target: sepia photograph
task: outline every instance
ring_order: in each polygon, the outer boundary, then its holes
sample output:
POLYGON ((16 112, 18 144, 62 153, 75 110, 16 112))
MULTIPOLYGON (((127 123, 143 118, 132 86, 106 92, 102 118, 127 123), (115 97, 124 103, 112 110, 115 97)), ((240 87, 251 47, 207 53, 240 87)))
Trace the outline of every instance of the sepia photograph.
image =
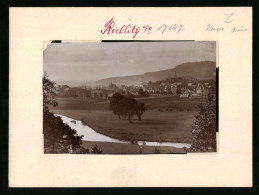
POLYGON ((107 41, 93 42, 45 41, 43 55, 43 120, 44 154, 51 154, 65 153, 72 154, 175 154, 217 152, 216 134, 217 130, 217 77, 216 65, 217 55, 217 41, 107 41))
POLYGON ((170 188, 229 187, 251 187, 254 183, 253 173, 254 169, 253 152, 255 136, 253 130, 253 40, 253 7, 245 6, 186 6, 130 7, 111 6, 105 7, 100 6, 95 7, 75 6, 11 7, 6 10, 9 15, 8 26, 9 35, 8 47, 9 55, 5 55, 7 69, 7 91, 8 115, 6 120, 7 140, 6 175, 9 188, 94 188, 98 189, 121 188, 126 191, 133 187, 138 188, 170 188), (140 30, 133 39, 138 26, 140 30), (183 29, 177 33, 181 24, 183 29), (207 30, 208 25, 212 30, 207 30))

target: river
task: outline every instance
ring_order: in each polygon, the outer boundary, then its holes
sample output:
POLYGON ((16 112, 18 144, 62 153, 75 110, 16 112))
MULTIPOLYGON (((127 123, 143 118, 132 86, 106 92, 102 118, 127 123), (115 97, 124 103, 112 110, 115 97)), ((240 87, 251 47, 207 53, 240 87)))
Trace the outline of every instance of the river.
MULTIPOLYGON (((120 143, 131 144, 130 141, 126 141, 115 139, 99 133, 95 131, 91 128, 86 125, 83 125, 81 121, 79 120, 75 120, 71 118, 61 115, 55 114, 55 116, 60 116, 64 123, 68 124, 72 129, 76 130, 78 135, 82 135, 85 136, 81 139, 84 141, 92 141, 107 142, 120 143)), ((138 141, 137 144, 139 145, 143 145, 145 142, 145 145, 150 146, 166 146, 180 148, 187 147, 185 148, 190 148, 191 144, 186 143, 182 143, 162 142, 158 142, 142 141, 138 141)))

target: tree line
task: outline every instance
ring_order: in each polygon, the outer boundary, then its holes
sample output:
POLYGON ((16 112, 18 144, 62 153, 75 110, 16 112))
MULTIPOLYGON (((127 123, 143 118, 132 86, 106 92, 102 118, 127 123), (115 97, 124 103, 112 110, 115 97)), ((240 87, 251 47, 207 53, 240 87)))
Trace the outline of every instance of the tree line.
POLYGON ((136 99, 124 96, 119 93, 117 93, 113 95, 110 101, 110 110, 112 110, 113 114, 118 116, 119 119, 123 118, 128 119, 131 124, 132 120, 132 119, 134 115, 136 115, 138 116, 138 120, 142 120, 142 116, 145 111, 147 111, 147 109, 144 103, 138 102, 137 103, 136 99))
POLYGON ((192 134, 193 138, 192 142, 191 147, 188 152, 214 152, 217 150, 216 141, 216 129, 217 127, 216 122, 217 124, 216 115, 216 96, 211 96, 209 93, 207 101, 204 105, 203 103, 198 104, 199 112, 197 115, 195 115, 196 120, 194 121, 194 125, 192 129, 192 134))
POLYGON ((50 112, 49 107, 50 105, 55 107, 59 104, 55 99, 59 91, 59 90, 55 83, 49 80, 46 74, 44 74, 43 79, 43 122, 44 144, 44 152, 47 153, 89 153, 89 151, 81 146, 82 144, 82 136, 78 136, 76 130, 72 129, 69 125, 65 124, 60 117, 56 116, 50 112))

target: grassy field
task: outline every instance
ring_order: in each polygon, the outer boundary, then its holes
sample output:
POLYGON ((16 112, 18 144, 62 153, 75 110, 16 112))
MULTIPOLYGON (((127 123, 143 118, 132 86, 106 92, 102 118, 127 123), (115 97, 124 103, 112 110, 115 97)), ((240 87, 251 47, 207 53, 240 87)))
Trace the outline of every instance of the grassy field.
MULTIPOLYGON (((138 145, 128 144, 115 143, 105 142, 99 142, 87 141, 83 141, 82 147, 83 147, 90 150, 90 149, 96 145, 98 145, 98 148, 101 149, 103 154, 139 154, 140 152, 138 145)), ((151 154, 155 152, 155 149, 159 150, 161 154, 162 153, 166 154, 171 153, 186 153, 184 149, 180 148, 169 147, 163 146, 156 147, 152 146, 142 146, 141 152, 145 154, 151 154)))
POLYGON ((143 114, 143 118, 140 122, 135 118, 130 124, 128 120, 119 120, 111 111, 99 110, 90 111, 86 110, 55 110, 54 113, 63 115, 77 120, 81 120, 93 129, 98 132, 116 139, 127 140, 155 141, 162 141, 187 142, 191 142, 191 131, 193 123, 194 117, 193 112, 167 112, 149 111, 143 114))
POLYGON ((81 120, 86 124, 99 133, 118 139, 124 140, 158 141, 179 142, 190 143, 192 139, 191 130, 195 119, 194 115, 197 114, 197 104, 206 100, 206 98, 179 99, 179 97, 167 96, 161 96, 157 97, 139 98, 136 101, 144 102, 148 109, 148 111, 143 114, 141 122, 136 119, 136 116, 130 124, 128 120, 119 120, 109 109, 109 101, 105 100, 95 100, 71 98, 57 98, 59 106, 51 109, 54 113, 63 115, 77 120, 81 120))
MULTIPOLYGON (((189 110, 194 111, 192 110, 197 110, 197 104, 201 102, 206 101, 206 97, 187 99, 180 99, 179 97, 173 96, 157 96, 159 97, 154 97, 136 98, 138 102, 143 102, 147 106, 148 110, 155 110, 162 111, 182 109, 185 111, 189 110)), ((59 105, 54 108, 50 108, 53 110, 109 110, 109 101, 107 100, 97 100, 89 99, 69 98, 57 98, 59 105)))
POLYGON ((51 110, 109 110, 109 101, 107 100, 95 100, 89 99, 71 98, 57 98, 58 106, 56 107, 50 107, 51 110))

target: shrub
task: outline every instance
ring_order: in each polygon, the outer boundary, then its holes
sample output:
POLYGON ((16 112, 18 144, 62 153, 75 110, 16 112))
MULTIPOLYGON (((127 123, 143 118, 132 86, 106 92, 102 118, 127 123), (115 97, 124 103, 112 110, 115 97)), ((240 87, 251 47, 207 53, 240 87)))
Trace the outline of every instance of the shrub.
POLYGON ((96 154, 101 154, 102 152, 102 151, 99 147, 98 149, 98 145, 93 146, 95 147, 91 147, 91 153, 96 154))

